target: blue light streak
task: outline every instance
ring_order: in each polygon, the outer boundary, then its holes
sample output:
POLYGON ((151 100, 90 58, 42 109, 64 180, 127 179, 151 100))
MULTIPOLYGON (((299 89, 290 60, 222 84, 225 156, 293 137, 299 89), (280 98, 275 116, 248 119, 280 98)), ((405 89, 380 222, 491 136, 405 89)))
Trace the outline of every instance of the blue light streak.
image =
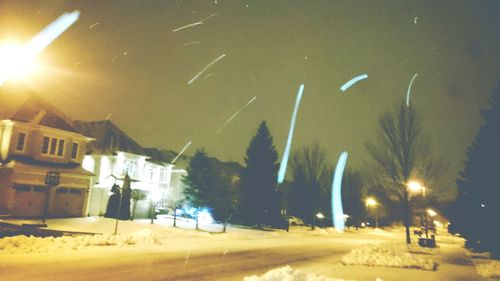
POLYGON ((407 90, 407 95, 406 104, 408 108, 410 104, 409 101, 410 103, 411 88, 414 81, 418 75, 418 73, 415 73, 410 82, 407 90))
POLYGON ((288 159, 292 141, 295 123, 296 121, 296 117, 302 96, 302 95, 304 88, 304 84, 301 84, 298 91, 290 125, 288 137, 282 160, 280 164, 277 181, 279 185, 280 184, 283 183, 285 177, 288 159))
POLYGON ((341 188, 343 172, 347 161, 348 156, 348 152, 345 151, 340 154, 336 167, 333 178, 332 189, 332 194, 331 192, 332 200, 331 199, 332 207, 332 211, 334 226, 337 231, 343 231, 345 227, 344 216, 342 205, 341 192, 341 188))
POLYGON ((345 91, 352 86, 352 85, 361 80, 368 78, 368 76, 367 74, 363 74, 358 76, 357 76, 353 78, 340 87, 341 90, 344 91, 345 91))
POLYGON ((28 49, 35 55, 39 54, 42 51, 63 33, 73 24, 78 20, 80 13, 79 11, 75 11, 70 13, 65 13, 47 26, 40 32, 31 39, 28 44, 28 49))

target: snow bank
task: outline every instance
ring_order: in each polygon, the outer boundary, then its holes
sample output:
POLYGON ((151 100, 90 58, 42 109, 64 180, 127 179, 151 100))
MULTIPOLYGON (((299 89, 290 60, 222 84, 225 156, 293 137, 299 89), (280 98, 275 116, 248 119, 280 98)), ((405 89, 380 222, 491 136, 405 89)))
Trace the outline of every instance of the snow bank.
POLYGON ((358 265, 377 266, 420 269, 434 271, 438 264, 431 258, 426 257, 424 258, 411 253, 419 253, 424 252, 429 255, 428 249, 417 250, 419 248, 400 243, 384 243, 386 244, 374 245, 368 244, 361 248, 353 250, 342 258, 342 263, 346 265, 358 265))
POLYGON ((244 277, 244 281, 347 281, 343 279, 336 279, 330 278, 323 276, 310 273, 306 273, 298 270, 296 270, 291 267, 287 265, 283 267, 274 269, 267 272, 260 277, 255 275, 251 276, 244 277))
POLYGON ((490 278, 500 278, 500 261, 496 260, 486 263, 477 265, 476 268, 479 274, 485 277, 490 278))
POLYGON ((129 235, 115 235, 109 234, 87 235, 72 236, 52 237, 45 237, 45 238, 29 236, 29 237, 21 235, 20 236, 6 237, 0 240, 0 254, 34 253, 53 252, 68 250, 76 250, 85 248, 91 246, 126 246, 139 244, 142 245, 146 244, 153 245, 161 244, 156 235, 149 229, 144 229, 135 232, 129 235))

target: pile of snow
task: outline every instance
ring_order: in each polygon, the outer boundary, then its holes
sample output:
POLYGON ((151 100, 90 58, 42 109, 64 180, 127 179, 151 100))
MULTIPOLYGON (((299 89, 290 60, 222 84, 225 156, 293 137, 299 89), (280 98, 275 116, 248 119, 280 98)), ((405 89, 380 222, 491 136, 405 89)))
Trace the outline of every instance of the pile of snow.
POLYGON ((369 244, 354 250, 350 253, 342 257, 342 263, 346 265, 356 265, 379 266, 387 267, 410 268, 428 270, 432 271, 436 269, 437 263, 431 258, 426 258, 420 257, 411 253, 416 251, 416 247, 410 247, 403 243, 384 243, 386 244, 375 245, 369 244))
POLYGON ((323 276, 310 273, 307 273, 294 269, 288 265, 283 267, 274 269, 267 272, 260 277, 255 275, 251 276, 244 277, 244 281, 347 281, 343 279, 336 279, 330 278, 323 276))
POLYGON ((115 235, 109 234, 87 235, 72 236, 52 237, 38 237, 18 235, 20 236, 6 237, 0 240, 0 254, 36 253, 49 252, 54 252, 68 250, 76 250, 92 246, 115 246, 144 245, 156 245, 161 244, 156 235, 149 229, 143 229, 129 235, 115 235))
POLYGON ((500 261, 496 260, 486 263, 477 265, 476 268, 479 274, 487 278, 500 278, 500 261))

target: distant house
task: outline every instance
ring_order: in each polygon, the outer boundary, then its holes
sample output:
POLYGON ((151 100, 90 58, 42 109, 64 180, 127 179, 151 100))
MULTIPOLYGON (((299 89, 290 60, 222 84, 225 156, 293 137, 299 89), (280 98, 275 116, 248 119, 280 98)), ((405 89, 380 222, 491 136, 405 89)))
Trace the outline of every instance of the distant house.
POLYGON ((75 217, 85 215, 90 182, 93 175, 81 167, 87 143, 93 139, 80 133, 73 125, 73 121, 37 95, 23 92, 4 90, 0 90, 0 214, 24 217, 41 217, 46 215, 50 217, 75 217))
POLYGON ((88 145, 83 163, 83 167, 94 174, 90 196, 89 207, 89 215, 104 215, 105 213, 111 187, 116 183, 122 187, 124 175, 128 174, 132 181, 131 188, 146 195, 148 199, 135 202, 135 217, 148 217, 150 210, 150 200, 153 199, 158 202, 164 202, 169 198, 169 194, 174 187, 171 185, 173 165, 168 162, 159 150, 151 148, 143 148, 109 120, 88 122, 76 121, 75 126, 84 133, 96 139, 88 145))

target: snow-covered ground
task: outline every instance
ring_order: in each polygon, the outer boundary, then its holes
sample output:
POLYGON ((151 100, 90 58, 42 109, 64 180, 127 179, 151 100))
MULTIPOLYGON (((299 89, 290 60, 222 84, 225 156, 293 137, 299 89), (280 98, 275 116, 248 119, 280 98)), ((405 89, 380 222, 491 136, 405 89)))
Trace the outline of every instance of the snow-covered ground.
MULTIPOLYGON (((311 273, 307 273, 299 270, 294 269, 288 265, 283 267, 271 270, 260 276, 252 275, 254 276, 248 276, 244 278, 244 281, 348 281, 344 279, 331 278, 324 276, 311 273)), ((377 281, 382 281, 381 279, 377 279, 377 281)))
MULTIPOLYGON (((96 235, 82 235, 53 238, 15 237, 0 239, 0 280, 68 280, 95 280, 95 275, 104 280, 242 280, 246 277, 256 280, 268 280, 268 276, 278 276, 276 280, 349 280, 372 281, 379 277, 385 281, 398 280, 412 281, 431 280, 481 280, 473 264, 466 264, 461 260, 456 264, 449 264, 458 259, 470 260, 463 251, 463 239, 438 235, 438 244, 445 245, 435 253, 418 250, 418 255, 427 258, 434 258, 440 265, 438 271, 431 271, 384 267, 370 267, 359 265, 343 265, 340 259, 354 249, 362 249, 365 244, 381 245, 391 242, 404 240, 403 228, 350 230, 340 233, 331 228, 310 230, 306 227, 292 227, 289 232, 278 230, 258 230, 235 226, 228 226, 227 233, 221 233, 222 225, 201 225, 202 232, 193 230, 194 222, 187 220, 178 221, 178 227, 173 227, 170 219, 155 220, 153 225, 149 220, 119 222, 117 235, 113 235, 116 220, 97 217, 84 218, 47 220, 48 228, 67 231, 101 233, 96 235)), ((33 223, 33 221, 9 221, 9 223, 33 223)), ((414 256, 416 249, 411 248, 407 250, 414 256)))
POLYGON ((376 245, 369 244, 357 249, 352 250, 349 254, 342 257, 342 263, 346 265, 362 265, 371 266, 394 267, 420 269, 432 271, 436 269, 437 265, 432 256, 438 252, 434 249, 428 249, 413 245, 408 246, 403 242, 393 242, 376 245), (428 255, 426 256, 420 254, 422 254, 428 255))
POLYGON ((490 278, 500 278, 500 261, 496 260, 491 260, 484 263, 480 263, 476 265, 477 270, 479 274, 485 277, 490 278))

